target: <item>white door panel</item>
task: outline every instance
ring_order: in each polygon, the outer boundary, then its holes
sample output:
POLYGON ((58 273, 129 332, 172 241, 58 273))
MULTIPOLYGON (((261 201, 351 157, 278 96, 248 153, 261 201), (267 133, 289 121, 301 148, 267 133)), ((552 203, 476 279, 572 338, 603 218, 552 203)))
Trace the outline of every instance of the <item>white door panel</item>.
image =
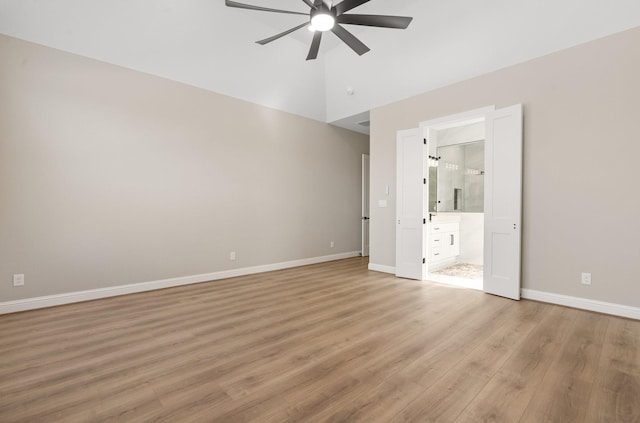
POLYGON ((522 184, 522 105, 517 105, 487 113, 486 120, 485 163, 485 184, 484 271, 484 290, 489 293, 513 299, 519 300, 521 281, 520 269, 521 257, 521 218, 522 184))
POLYGON ((423 261, 424 241, 425 193, 426 189, 425 178, 425 155, 426 147, 423 140, 420 136, 420 129, 397 131, 397 184, 396 217, 397 222, 396 237, 396 276, 421 280, 426 276, 426 265, 423 261))

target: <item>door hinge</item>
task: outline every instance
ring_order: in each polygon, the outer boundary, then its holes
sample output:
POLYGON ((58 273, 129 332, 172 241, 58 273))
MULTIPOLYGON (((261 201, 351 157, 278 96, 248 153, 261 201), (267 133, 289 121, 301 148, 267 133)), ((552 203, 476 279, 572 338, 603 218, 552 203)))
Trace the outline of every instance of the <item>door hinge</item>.
POLYGON ((423 218, 423 224, 426 224, 426 218, 423 218))
POLYGON ((423 184, 427 185, 425 184, 427 184, 427 179, 425 178, 423 178, 423 184))
POLYGON ((426 264, 426 260, 427 259, 423 258, 422 263, 425 264, 426 264))
POLYGON ((427 140, 425 137, 424 139, 424 144, 426 145, 427 144, 427 140))

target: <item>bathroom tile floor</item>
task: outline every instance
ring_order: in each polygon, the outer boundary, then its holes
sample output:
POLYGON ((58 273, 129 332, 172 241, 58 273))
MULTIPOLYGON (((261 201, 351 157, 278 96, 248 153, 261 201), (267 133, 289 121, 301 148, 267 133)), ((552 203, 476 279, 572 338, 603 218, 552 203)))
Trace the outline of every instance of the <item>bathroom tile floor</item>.
POLYGON ((450 276, 453 277, 469 279, 483 279, 483 266, 479 265, 464 263, 458 263, 441 269, 436 270, 430 273, 438 275, 450 276))

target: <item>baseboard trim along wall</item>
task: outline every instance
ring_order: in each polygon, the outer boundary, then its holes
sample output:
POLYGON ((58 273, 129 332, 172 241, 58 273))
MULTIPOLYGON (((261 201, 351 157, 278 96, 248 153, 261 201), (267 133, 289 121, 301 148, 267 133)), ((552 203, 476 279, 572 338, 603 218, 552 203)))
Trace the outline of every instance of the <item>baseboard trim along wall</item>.
POLYGON ((0 314, 5 314, 92 300, 179 286, 199 283, 271 271, 284 269, 355 257, 360 255, 360 251, 330 255, 271 264, 242 268, 210 273, 146 282, 90 290, 73 292, 25 299, 4 302, 0 302, 0 314))
MULTIPOLYGON (((553 304, 602 313, 616 316, 640 320, 640 308, 588 299, 528 289, 521 289, 521 298, 553 304)), ((395 267, 391 266, 381 265, 373 263, 369 263, 368 268, 369 270, 392 274, 395 274, 395 267)))
POLYGON ((395 267, 391 266, 381 265, 373 263, 369 263, 368 265, 368 269, 374 271, 382 272, 385 273, 394 274, 395 276, 395 267))
POLYGON ((521 294, 522 298, 565 306, 612 315, 639 320, 640 320, 640 308, 588 299, 527 289, 522 289, 521 294))
MULTIPOLYGON (((0 302, 0 314, 6 314, 104 298, 167 288, 211 281, 314 264, 360 256, 360 251, 337 254, 284 262, 189 276, 104 288, 45 296, 4 302, 0 302)), ((588 299, 527 289, 521 289, 522 298, 597 312, 633 319, 640 320, 640 308, 588 299)), ((384 273, 395 274, 395 267, 370 263, 367 269, 384 273)))

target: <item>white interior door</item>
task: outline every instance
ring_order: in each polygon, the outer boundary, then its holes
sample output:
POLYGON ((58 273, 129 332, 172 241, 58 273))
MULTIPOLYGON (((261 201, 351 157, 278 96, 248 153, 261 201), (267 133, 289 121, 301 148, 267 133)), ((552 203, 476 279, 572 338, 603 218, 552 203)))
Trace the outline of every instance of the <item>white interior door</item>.
POLYGON ((370 218, 369 211, 369 181, 370 175, 369 166, 370 156, 363 153, 362 158, 362 222, 361 224, 362 230, 361 251, 362 257, 369 256, 369 222, 370 218))
POLYGON ((522 104, 509 107, 486 114, 485 166, 484 239, 484 291, 488 293, 519 300, 521 283, 521 208, 522 198, 522 159, 523 129, 522 104))
POLYGON ((397 182, 396 215, 397 224, 396 235, 396 276, 413 279, 422 280, 426 277, 425 250, 424 246, 425 240, 424 236, 425 226, 424 221, 426 214, 426 177, 426 146, 423 139, 420 135, 420 128, 397 132, 397 182))

